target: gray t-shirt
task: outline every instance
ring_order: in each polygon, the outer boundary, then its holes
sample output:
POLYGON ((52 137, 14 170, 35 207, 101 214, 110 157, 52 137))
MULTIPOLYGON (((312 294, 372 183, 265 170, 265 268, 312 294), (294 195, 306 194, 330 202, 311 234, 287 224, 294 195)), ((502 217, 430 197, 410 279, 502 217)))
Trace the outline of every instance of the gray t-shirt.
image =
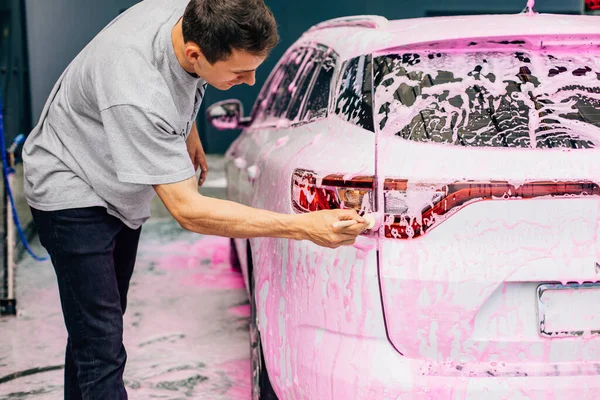
POLYGON ((152 185, 178 182, 192 177, 195 173, 185 143, 200 106, 206 86, 204 81, 187 73, 178 62, 172 44, 171 31, 183 14, 189 0, 144 0, 119 16, 94 38, 67 68, 53 89, 38 124, 30 134, 24 146, 25 192, 28 203, 34 208, 45 211, 96 206, 106 207, 109 214, 116 216, 131 228, 138 228, 150 215, 150 201, 155 195, 152 185))

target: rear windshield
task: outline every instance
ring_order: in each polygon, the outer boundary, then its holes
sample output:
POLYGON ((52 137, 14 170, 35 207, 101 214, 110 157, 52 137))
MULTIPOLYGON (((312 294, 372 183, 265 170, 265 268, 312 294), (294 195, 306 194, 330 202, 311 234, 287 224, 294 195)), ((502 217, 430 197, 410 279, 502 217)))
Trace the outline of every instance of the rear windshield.
POLYGON ((598 54, 560 50, 552 52, 520 51, 440 52, 425 51, 384 55, 374 58, 375 122, 383 133, 394 134, 409 140, 467 146, 527 148, 562 148, 585 149, 600 146, 600 64, 598 54))

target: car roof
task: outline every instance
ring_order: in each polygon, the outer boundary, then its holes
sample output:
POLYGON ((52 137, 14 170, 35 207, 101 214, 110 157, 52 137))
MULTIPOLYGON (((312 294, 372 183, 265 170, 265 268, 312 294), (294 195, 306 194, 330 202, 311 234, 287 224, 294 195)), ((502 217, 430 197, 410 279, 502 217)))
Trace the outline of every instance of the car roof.
POLYGON ((348 23, 336 23, 339 19, 324 22, 310 29, 298 40, 296 44, 320 43, 335 50, 343 60, 365 54, 377 52, 397 47, 446 40, 455 40, 473 38, 517 38, 527 36, 561 36, 565 35, 596 36, 596 40, 600 39, 600 19, 596 16, 548 14, 530 14, 525 13, 509 15, 488 15, 420 18, 388 21, 384 18, 375 16, 351 17, 348 23), (362 19, 373 22, 371 26, 357 26, 362 19))

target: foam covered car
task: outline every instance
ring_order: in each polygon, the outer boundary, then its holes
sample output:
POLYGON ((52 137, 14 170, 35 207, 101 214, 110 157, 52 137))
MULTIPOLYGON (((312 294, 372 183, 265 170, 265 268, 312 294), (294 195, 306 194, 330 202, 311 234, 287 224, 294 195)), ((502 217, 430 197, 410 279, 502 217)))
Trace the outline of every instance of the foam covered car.
POLYGON ((597 399, 600 384, 600 20, 591 16, 542 15, 531 12, 515 15, 428 18, 392 21, 374 16, 339 18, 314 26, 287 50, 268 78, 249 116, 237 101, 220 102, 209 109, 208 116, 217 128, 244 128, 226 154, 228 199, 251 206, 289 214, 344 208, 375 215, 378 225, 358 238, 356 245, 337 249, 323 249, 309 242, 267 238, 233 241, 252 303, 251 336, 254 399, 484 399, 597 399))

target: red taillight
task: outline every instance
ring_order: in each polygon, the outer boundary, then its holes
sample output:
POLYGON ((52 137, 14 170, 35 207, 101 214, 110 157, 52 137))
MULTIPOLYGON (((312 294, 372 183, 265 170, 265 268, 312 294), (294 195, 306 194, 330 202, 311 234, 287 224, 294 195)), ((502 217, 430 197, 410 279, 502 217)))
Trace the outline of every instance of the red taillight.
POLYGON ((364 212, 371 212, 373 209, 373 177, 360 176, 345 180, 343 175, 329 175, 321 178, 313 172, 302 170, 296 170, 293 175, 292 180, 292 195, 293 205, 296 210, 300 212, 307 212, 332 209, 353 209, 364 212))
MULTIPOLYGON (((469 204, 480 201, 495 200, 515 200, 548 197, 564 197, 593 195, 600 196, 600 187, 592 182, 530 182, 519 186, 515 186, 506 182, 458 182, 433 189, 433 185, 421 185, 417 186, 429 188, 431 197, 429 203, 420 205, 417 198, 413 206, 409 200, 406 201, 406 213, 387 212, 388 203, 387 198, 392 192, 399 196, 405 195, 409 199, 416 188, 410 186, 407 181, 387 179, 384 185, 384 193, 386 197, 386 214, 384 222, 385 236, 389 238, 398 238, 403 239, 419 237, 436 225, 469 204)), ((421 196, 423 201, 428 201, 428 196, 421 196)))
POLYGON ((600 10, 600 1, 596 0, 585 0, 585 5, 586 11, 600 10))
MULTIPOLYGON (((564 197, 593 195, 600 196, 600 188, 598 184, 589 181, 571 182, 531 182, 518 186, 505 182, 496 181, 488 182, 457 182, 450 184, 437 184, 413 183, 403 179, 385 179, 384 184, 384 233, 387 238, 407 239, 419 237, 450 216, 471 203, 490 200, 506 200, 529 199, 545 197, 564 197)), ((360 176, 345 180, 343 175, 329 175, 322 178, 312 171, 296 170, 292 178, 292 199, 295 210, 299 212, 307 212, 331 209, 354 209, 360 212, 375 212, 373 193, 374 181, 373 176, 360 176)))

